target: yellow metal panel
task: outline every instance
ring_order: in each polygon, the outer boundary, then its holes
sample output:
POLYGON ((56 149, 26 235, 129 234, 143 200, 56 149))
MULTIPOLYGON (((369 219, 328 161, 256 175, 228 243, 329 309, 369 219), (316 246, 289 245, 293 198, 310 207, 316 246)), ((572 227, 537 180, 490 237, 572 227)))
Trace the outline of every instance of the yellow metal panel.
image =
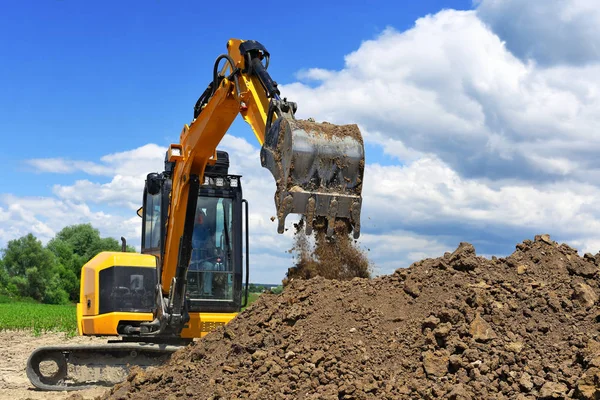
POLYGON ((98 272, 92 268, 87 268, 84 266, 81 277, 82 280, 80 284, 82 289, 80 299, 82 306, 82 315, 96 315, 98 312, 98 272), (88 307, 88 302, 89 300, 90 307, 88 307))
POLYGON ((94 257, 83 266, 82 269, 88 269, 98 271, 109 268, 113 266, 126 266, 143 267, 154 268, 156 265, 155 257, 151 255, 123 252, 101 252, 94 257))
POLYGON ((80 301, 82 309, 82 315, 97 315, 99 312, 99 271, 115 266, 128 266, 146 268, 156 268, 156 260, 154 256, 136 253, 120 252, 101 252, 82 267, 80 297, 80 301), (90 303, 90 307, 88 309, 88 299, 90 303))
POLYGON ((234 318, 238 313, 190 313, 190 320, 186 328, 182 331, 181 338, 196 338, 203 337, 218 327, 226 324, 234 318))
POLYGON ((109 268, 113 266, 125 266, 142 267, 155 268, 156 264, 156 258, 152 255, 124 252, 101 252, 86 264, 98 271, 109 268))
MULTIPOLYGON (((81 320, 82 332, 83 335, 105 335, 114 336, 118 335, 117 331, 117 327, 120 321, 150 321, 154 318, 151 313, 117 312, 93 316, 83 316, 81 320)), ((189 325, 182 331, 181 338, 198 338, 203 337, 218 327, 226 324, 232 320, 238 313, 191 313, 189 325)))
POLYGON ((81 303, 77 303, 76 308, 77 328, 78 335, 83 335, 83 331, 82 320, 83 317, 82 312, 82 307, 81 303))
POLYGON ((83 316, 82 321, 83 334, 88 335, 118 335, 117 330, 118 323, 121 321, 152 321, 153 317, 151 313, 119 312, 115 312, 93 316, 83 316))

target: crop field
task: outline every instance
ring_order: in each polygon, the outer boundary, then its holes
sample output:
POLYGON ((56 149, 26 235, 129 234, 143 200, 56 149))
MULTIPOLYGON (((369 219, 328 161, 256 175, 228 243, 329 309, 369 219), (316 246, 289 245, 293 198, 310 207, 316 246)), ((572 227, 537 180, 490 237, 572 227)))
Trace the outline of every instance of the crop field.
MULTIPOLYGON (((64 332, 70 335, 76 334, 76 309, 75 305, 50 305, 24 301, 9 301, 0 295, 0 330, 32 330, 35 334, 39 334, 50 331, 60 332, 64 332)), ((249 293, 248 305, 252 304, 261 295, 257 293, 249 293)))
POLYGON ((73 336, 76 332, 76 309, 75 305, 51 305, 28 302, 7 302, 5 303, 0 303, 0 330, 20 330, 24 329, 31 330, 36 334, 40 334, 49 331, 55 331, 64 332, 73 336))

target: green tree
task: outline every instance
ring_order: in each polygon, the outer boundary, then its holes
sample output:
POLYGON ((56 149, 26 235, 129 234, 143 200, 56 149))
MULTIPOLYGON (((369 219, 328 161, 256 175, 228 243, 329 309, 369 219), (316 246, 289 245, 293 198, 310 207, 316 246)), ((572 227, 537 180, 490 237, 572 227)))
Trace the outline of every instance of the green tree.
POLYGON ((68 294, 57 281, 60 277, 57 269, 59 264, 54 254, 49 250, 43 247, 41 242, 31 233, 18 239, 9 241, 3 255, 2 263, 4 271, 4 275, 8 277, 7 290, 12 293, 24 297, 30 297, 36 300, 54 303, 61 303, 68 299, 68 294), (48 297, 47 292, 51 289, 55 291, 54 296, 48 297))
MULTIPOLYGON (((112 237, 101 238, 98 230, 94 228, 88 223, 68 226, 64 228, 49 242, 48 246, 52 249, 54 241, 61 241, 70 246, 72 253, 80 257, 86 262, 102 251, 121 251, 121 243, 112 237)), ((134 247, 128 246, 126 251, 135 252, 134 247)))
POLYGON ((51 263, 51 259, 44 253, 44 249, 40 241, 36 239, 32 233, 17 239, 9 241, 3 255, 3 266, 9 276, 25 276, 26 270, 32 267, 42 266, 47 267, 51 263))
MULTIPOLYGON (((99 231, 90 224, 79 224, 65 227, 48 243, 47 248, 54 253, 62 267, 59 272, 64 288, 73 302, 79 300, 79 289, 81 269, 86 263, 99 253, 105 251, 121 251, 121 244, 115 239, 110 237, 101 239, 99 231)), ((135 252, 134 247, 128 246, 126 251, 135 252)))
POLYGON ((98 230, 93 228, 91 224, 80 224, 65 227, 57 234, 53 240, 61 240, 70 246, 73 253, 74 254, 83 258, 85 263, 88 261, 100 251, 103 244, 108 247, 103 250, 119 251, 120 249, 117 242, 113 238, 113 242, 108 241, 101 244, 102 240, 98 230))
POLYGON ((0 290, 4 289, 8 283, 9 276, 7 272, 4 267, 4 263, 2 259, 0 259, 0 290))
MULTIPOLYGON (((101 238, 98 230, 93 228, 91 224, 69 225, 63 229, 44 247, 34 235, 30 234, 9 242, 3 252, 3 257, 0 261, 0 294, 21 297, 28 297, 47 303, 57 304, 79 300, 79 291, 81 267, 101 251, 121 251, 121 244, 115 238, 101 238)), ((127 251, 134 252, 135 248, 128 246, 127 251)))
POLYGON ((278 294, 282 293, 283 289, 283 287, 284 286, 280 285, 276 287, 272 289, 271 288, 271 292, 274 294, 278 294))

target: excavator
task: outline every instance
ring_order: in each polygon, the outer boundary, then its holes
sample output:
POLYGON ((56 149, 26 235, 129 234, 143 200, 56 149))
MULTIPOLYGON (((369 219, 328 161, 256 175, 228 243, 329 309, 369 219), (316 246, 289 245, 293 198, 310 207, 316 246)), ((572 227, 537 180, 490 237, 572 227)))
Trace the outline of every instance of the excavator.
POLYGON ((218 56, 214 64, 212 80, 194 105, 192 122, 184 125, 179 142, 167 148, 163 173, 148 173, 145 183, 142 207, 137 211, 142 221, 141 253, 125 252, 125 239, 122 252, 101 252, 84 265, 81 272, 80 301, 77 305, 78 335, 114 337, 105 344, 47 346, 36 349, 28 359, 26 373, 32 384, 42 390, 77 390, 99 385, 111 385, 125 378, 131 366, 147 367, 159 365, 167 360, 173 352, 232 320, 248 303, 249 255, 248 203, 242 196, 242 176, 229 173, 229 154, 216 149, 238 114, 249 124, 261 146, 260 165, 270 171, 276 183, 274 196, 278 233, 284 233, 286 217, 290 214, 301 214, 307 234, 319 228, 329 237, 335 235, 335 226, 343 223, 356 239, 360 234, 361 195, 364 164, 364 147, 361 133, 356 125, 337 125, 294 118, 298 105, 281 97, 278 85, 267 72, 271 55, 262 44, 253 40, 229 39, 226 53, 218 56))

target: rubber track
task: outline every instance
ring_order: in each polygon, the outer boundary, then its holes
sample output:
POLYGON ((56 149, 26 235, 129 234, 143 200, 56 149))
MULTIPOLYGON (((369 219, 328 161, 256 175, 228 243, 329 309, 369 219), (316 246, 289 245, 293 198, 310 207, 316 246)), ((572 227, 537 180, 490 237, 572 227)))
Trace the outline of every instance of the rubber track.
POLYGON ((116 367, 128 371, 130 366, 139 366, 143 367, 159 365, 166 361, 172 353, 185 346, 147 343, 111 343, 99 345, 46 346, 36 349, 30 356, 27 362, 26 372, 30 381, 36 388, 49 391, 69 391, 85 389, 101 385, 113 385, 117 382, 97 380, 93 382, 72 384, 68 382, 76 377, 68 377, 69 365, 78 366, 84 366, 91 369, 96 368, 101 369, 105 367, 116 367), (39 368, 40 362, 53 360, 59 366, 53 376, 46 377, 40 373, 39 368))

